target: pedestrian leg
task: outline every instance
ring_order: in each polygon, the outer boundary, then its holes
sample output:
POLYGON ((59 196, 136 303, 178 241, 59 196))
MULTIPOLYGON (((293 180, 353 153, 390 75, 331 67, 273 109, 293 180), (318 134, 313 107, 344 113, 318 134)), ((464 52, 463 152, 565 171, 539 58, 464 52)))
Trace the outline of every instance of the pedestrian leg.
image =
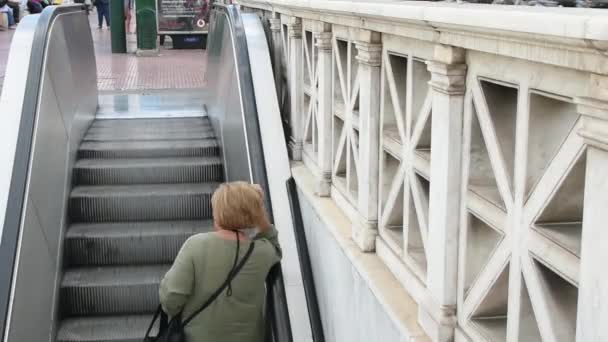
POLYGON ((96 4, 97 9, 98 23, 98 29, 100 29, 102 28, 103 16, 103 8, 102 10, 103 5, 99 3, 96 4))
POLYGON ((13 15, 16 23, 19 23, 20 19, 20 5, 17 3, 15 3, 10 1, 6 4, 13 10, 13 15))
POLYGON ((14 17, 12 8, 9 7, 8 6, 6 14, 7 13, 9 29, 14 29, 15 24, 15 19, 14 17))
POLYGON ((104 9, 103 14, 105 18, 106 24, 106 25, 109 29, 110 25, 110 20, 109 15, 110 17, 109 3, 105 3, 107 4, 103 4, 104 9))

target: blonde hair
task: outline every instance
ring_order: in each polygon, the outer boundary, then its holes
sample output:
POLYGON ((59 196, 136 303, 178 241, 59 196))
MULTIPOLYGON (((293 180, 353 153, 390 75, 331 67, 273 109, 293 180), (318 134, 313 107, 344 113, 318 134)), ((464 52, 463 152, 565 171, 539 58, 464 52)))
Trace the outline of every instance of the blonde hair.
POLYGON ((235 182, 223 183, 219 187, 214 193, 211 200, 213 215, 215 224, 224 229, 233 230, 252 228, 257 221, 258 216, 263 212, 264 208, 262 195, 260 191, 250 183, 240 181, 235 182))

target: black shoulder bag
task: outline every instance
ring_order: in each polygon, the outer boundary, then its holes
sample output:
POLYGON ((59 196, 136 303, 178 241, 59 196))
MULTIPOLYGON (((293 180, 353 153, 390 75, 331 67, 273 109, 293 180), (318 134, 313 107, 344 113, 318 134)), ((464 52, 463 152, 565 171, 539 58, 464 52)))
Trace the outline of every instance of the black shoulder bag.
POLYGON ((145 336, 143 342, 186 342, 184 328, 193 318, 206 309, 209 305, 213 303, 226 288, 229 287, 231 282, 240 271, 247 261, 252 253, 254 248, 254 242, 252 241, 248 250, 240 263, 233 268, 224 282, 207 300, 199 309, 182 322, 181 317, 181 313, 175 316, 169 322, 167 314, 163 310, 160 304, 148 328, 145 336), (160 317, 160 322, 158 336, 149 336, 155 322, 160 317))

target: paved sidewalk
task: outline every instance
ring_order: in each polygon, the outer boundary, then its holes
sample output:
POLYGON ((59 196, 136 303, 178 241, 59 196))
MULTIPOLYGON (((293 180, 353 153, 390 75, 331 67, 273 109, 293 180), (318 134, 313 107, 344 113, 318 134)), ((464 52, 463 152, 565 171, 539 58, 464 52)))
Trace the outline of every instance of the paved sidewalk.
MULTIPOLYGON (((199 88, 204 86, 204 77, 206 61, 205 50, 174 50, 170 48, 171 42, 168 36, 165 42, 166 46, 161 48, 160 57, 137 57, 134 53, 136 49, 136 34, 128 34, 128 54, 111 54, 110 31, 106 29, 98 30, 95 23, 92 28, 97 60, 98 80, 99 91, 162 89, 176 89, 199 88)), ((96 17, 96 13, 92 13, 90 17, 96 17)))
MULTIPOLYGON (((97 14, 94 9, 90 15, 91 27, 97 61, 98 85, 100 92, 110 92, 119 90, 134 91, 169 89, 181 89, 200 88, 204 86, 204 77, 206 61, 205 50, 171 50, 171 41, 168 36, 164 45, 161 49, 159 57, 138 57, 134 54, 136 47, 136 34, 128 34, 128 54, 111 54, 110 31, 105 28, 101 30, 97 30, 97 14)), ((14 31, 0 31, 0 92, 2 88, 10 45, 14 31)))

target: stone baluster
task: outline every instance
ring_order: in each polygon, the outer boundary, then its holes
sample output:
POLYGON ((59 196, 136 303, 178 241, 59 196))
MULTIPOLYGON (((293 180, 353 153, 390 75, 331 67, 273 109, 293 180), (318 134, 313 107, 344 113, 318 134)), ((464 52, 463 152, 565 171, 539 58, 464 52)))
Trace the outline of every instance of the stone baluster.
POLYGON ((332 107, 332 39, 331 25, 323 23, 319 23, 319 31, 315 33, 315 43, 318 53, 317 71, 318 75, 318 88, 317 92, 318 108, 317 114, 318 124, 318 157, 319 177, 316 188, 316 194, 325 197, 330 195, 330 191, 332 172, 332 122, 333 118, 332 107))
POLYGON ((579 133, 584 139, 587 145, 585 185, 579 280, 578 309, 578 314, 576 334, 578 342, 589 341, 608 341, 608 279, 603 264, 608 258, 608 231, 606 223, 608 219, 608 179, 607 175, 608 165, 608 76, 591 75, 590 96, 577 99, 578 111, 582 116, 583 124, 579 133))
POLYGON ((303 106, 303 86, 304 82, 303 75, 303 68, 304 64, 303 53, 302 28, 301 19, 296 17, 291 17, 288 22, 289 48, 289 72, 290 113, 291 135, 289 145, 292 159, 298 161, 302 160, 304 119, 303 106))
POLYGON ((274 70, 274 74, 275 86, 277 89, 277 95, 280 100, 280 92, 278 87, 281 87, 282 67, 282 48, 281 25, 281 21, 279 13, 273 13, 273 18, 268 19, 270 26, 271 35, 272 41, 272 57, 274 70))
POLYGON ((460 208, 462 128, 466 71, 465 50, 443 45, 436 45, 434 53, 434 61, 428 63, 428 69, 431 73, 432 103, 432 138, 429 210, 429 224, 427 240, 427 297, 420 309, 420 322, 432 341, 452 341, 456 323, 458 238, 460 208))
POLYGON ((373 32, 361 32, 362 39, 356 42, 359 82, 360 82, 359 105, 359 161, 357 210, 360 217, 353 223, 352 234, 353 239, 363 251, 370 252, 375 250, 375 240, 377 235, 378 207, 379 166, 380 122, 380 97, 381 55, 382 47, 380 43, 380 34, 373 32))

